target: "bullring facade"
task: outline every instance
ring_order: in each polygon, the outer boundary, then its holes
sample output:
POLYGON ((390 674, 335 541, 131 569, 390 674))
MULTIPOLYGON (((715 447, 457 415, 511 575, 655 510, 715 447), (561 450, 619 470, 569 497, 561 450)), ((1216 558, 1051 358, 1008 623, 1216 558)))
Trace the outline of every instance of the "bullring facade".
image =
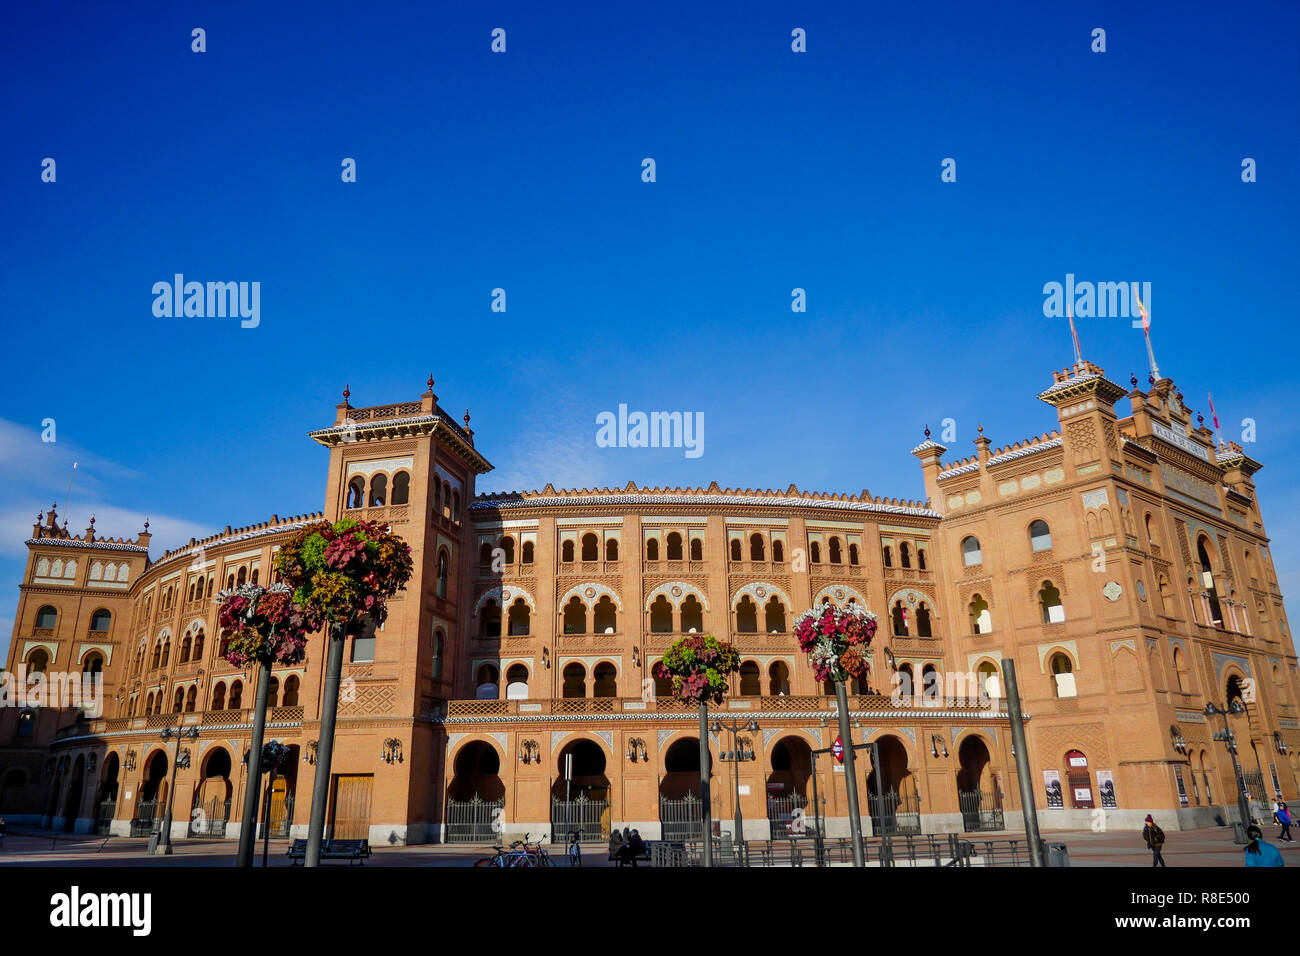
MULTIPOLYGON (((565 824, 594 837, 630 825, 647 837, 690 834, 699 814, 699 723, 650 674, 667 645, 685 633, 713 633, 737 645, 743 664, 718 715, 758 729, 711 735, 713 817, 730 830, 738 799, 749 838, 787 833, 793 820, 847 833, 843 768, 823 755, 837 735, 833 692, 815 681, 790 632, 798 613, 822 602, 858 601, 880 617, 871 680, 849 693, 854 742, 878 743, 879 767, 859 759, 859 791, 871 826, 930 832, 1018 827, 1019 786, 999 677, 1002 659, 1015 657, 1028 736, 1030 771, 1044 828, 1088 827, 1102 811, 1112 827, 1138 826, 1149 811, 1173 828, 1229 820, 1241 785, 1257 800, 1297 797, 1300 679, 1253 480, 1261 464, 1196 423, 1169 378, 1126 390, 1085 361, 1058 373, 1038 397, 1058 412, 1054 431, 996 450, 980 429, 972 456, 953 462, 929 435, 917 448, 925 501, 781 490, 639 487, 476 494, 476 479, 491 470, 468 424, 445 413, 431 387, 415 402, 354 409, 346 391, 330 425, 310 433, 330 459, 322 511, 224 531, 150 559, 148 530, 132 540, 71 533, 53 508, 34 525, 7 667, 103 673, 105 705, 101 716, 53 707, 0 709, 0 812, 11 821, 84 832, 146 833, 172 795, 176 838, 238 834, 254 674, 223 661, 212 596, 225 586, 273 579, 275 549, 306 521, 350 515, 386 521, 413 546, 416 573, 381 631, 348 640, 328 817, 334 833, 382 844, 560 834, 565 824), (1232 724, 1243 769, 1239 780, 1204 706, 1242 700, 1232 724), (197 727, 169 794, 177 744, 160 736, 170 726, 197 727), (719 760, 734 750, 752 751, 752 761, 719 760), (987 696, 956 695, 963 682, 987 696)), ((324 640, 315 635, 303 665, 275 669, 266 734, 291 746, 293 759, 268 800, 273 833, 302 835, 316 760, 324 640)))

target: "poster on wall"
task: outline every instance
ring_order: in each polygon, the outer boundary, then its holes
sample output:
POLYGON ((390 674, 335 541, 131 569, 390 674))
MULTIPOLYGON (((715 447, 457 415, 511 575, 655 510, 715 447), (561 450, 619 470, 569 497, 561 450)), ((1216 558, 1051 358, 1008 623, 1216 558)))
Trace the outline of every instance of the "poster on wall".
POLYGON ((1048 808, 1064 808, 1063 795, 1059 771, 1053 770, 1044 770, 1043 773, 1047 805, 1048 808))
POLYGON ((1097 770, 1098 786, 1100 793, 1102 808, 1117 808, 1117 802, 1112 772, 1107 770, 1097 770))

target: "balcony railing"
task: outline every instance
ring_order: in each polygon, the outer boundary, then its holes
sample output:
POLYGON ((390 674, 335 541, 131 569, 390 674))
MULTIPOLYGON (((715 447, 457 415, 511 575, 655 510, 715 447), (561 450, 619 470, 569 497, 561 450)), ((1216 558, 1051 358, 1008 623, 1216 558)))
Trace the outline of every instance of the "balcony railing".
MULTIPOLYGON (((149 730, 158 730, 179 725, 209 728, 234 726, 252 723, 252 709, 237 709, 233 710, 201 711, 178 713, 164 713, 132 717, 103 718, 81 721, 60 729, 56 734, 56 740, 72 736, 110 734, 128 731, 149 730)), ((300 723, 304 717, 304 708, 299 705, 268 707, 267 723, 300 723)))
MULTIPOLYGON (((672 698, 644 700, 640 698, 585 697, 574 698, 507 700, 455 700, 447 702, 446 717, 449 721, 466 718, 567 714, 574 715, 631 712, 673 713, 692 717, 696 712, 695 704, 685 704, 672 698)), ((824 712, 833 717, 836 710, 835 697, 820 695, 794 696, 728 696, 719 709, 749 709, 761 713, 824 712), (733 706, 748 702, 747 708, 733 706)), ((935 709, 927 706, 923 698, 903 698, 899 707, 892 698, 882 695, 849 695, 849 705, 852 710, 897 711, 922 716, 935 709)), ((943 709, 968 711, 973 715, 986 713, 986 709, 976 706, 954 706, 945 703, 943 709)))

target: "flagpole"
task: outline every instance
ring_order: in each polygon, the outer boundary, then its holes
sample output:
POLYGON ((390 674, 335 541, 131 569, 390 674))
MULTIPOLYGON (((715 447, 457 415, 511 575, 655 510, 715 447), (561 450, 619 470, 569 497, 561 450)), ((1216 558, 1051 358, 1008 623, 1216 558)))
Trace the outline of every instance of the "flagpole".
POLYGON ((1136 286, 1135 284, 1134 297, 1141 317, 1145 340, 1153 379, 1159 381, 1161 377, 1154 355, 1149 333, 1150 323, 1149 313, 1136 294, 1136 286))

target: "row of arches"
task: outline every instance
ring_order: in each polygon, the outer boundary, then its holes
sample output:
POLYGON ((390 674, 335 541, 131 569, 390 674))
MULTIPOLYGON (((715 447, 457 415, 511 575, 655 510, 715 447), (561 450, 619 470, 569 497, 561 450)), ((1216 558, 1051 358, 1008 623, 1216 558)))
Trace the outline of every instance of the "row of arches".
MULTIPOLYGON (((38 608, 35 620, 34 627, 38 629, 54 630, 57 626, 59 614, 58 609, 52 605, 43 605, 38 608)), ((89 630, 93 632, 107 632, 111 629, 112 614, 107 608, 98 608, 91 614, 89 630)))
MULTIPOLYGON (((235 679, 228 684, 223 679, 214 685, 208 711, 242 710, 244 699, 244 685, 242 680, 235 679)), ((282 696, 280 678, 273 676, 268 685, 268 708, 280 706, 294 706, 298 705, 301 682, 297 675, 290 675, 284 679, 282 696)), ((176 687, 171 699, 171 713, 195 712, 198 705, 198 684, 176 687)), ((164 694, 160 691, 151 691, 142 697, 132 697, 127 716, 137 716, 136 707, 142 704, 143 708, 139 715, 146 716, 161 713, 164 705, 164 694)))
POLYGON ((368 507, 384 507, 388 505, 401 505, 409 503, 410 487, 410 473, 402 469, 391 476, 387 472, 377 471, 371 475, 368 487, 364 475, 353 475, 348 484, 345 505, 345 509, 358 509, 368 507))
MULTIPOLYGON (((51 662, 50 652, 45 648, 38 646, 30 650, 23 662, 28 675, 46 672, 51 662)), ((105 664, 104 654, 95 649, 90 649, 83 654, 79 663, 82 674, 97 674, 102 672, 105 664)))

